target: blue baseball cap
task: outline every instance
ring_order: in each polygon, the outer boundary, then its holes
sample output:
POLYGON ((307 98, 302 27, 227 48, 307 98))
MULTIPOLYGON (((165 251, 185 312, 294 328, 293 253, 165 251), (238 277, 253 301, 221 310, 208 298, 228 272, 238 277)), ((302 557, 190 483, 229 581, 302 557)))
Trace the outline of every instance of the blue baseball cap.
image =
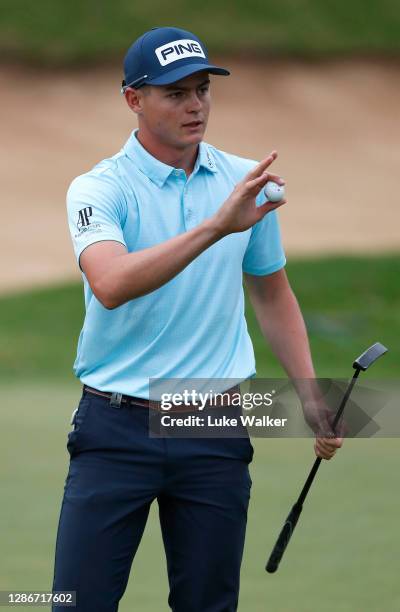
POLYGON ((129 87, 138 88, 146 84, 153 85, 165 85, 173 83, 196 72, 205 70, 212 74, 228 76, 230 72, 223 68, 210 64, 208 58, 207 49, 197 36, 190 32, 174 27, 158 27, 146 32, 131 45, 124 59, 124 79, 122 83, 122 93, 129 87))

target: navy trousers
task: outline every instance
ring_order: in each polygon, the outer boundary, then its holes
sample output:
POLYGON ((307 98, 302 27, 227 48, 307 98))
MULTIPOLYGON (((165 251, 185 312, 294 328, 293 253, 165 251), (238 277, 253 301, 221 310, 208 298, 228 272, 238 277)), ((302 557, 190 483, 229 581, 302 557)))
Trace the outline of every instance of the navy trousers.
MULTIPOLYGON (((232 612, 237 611, 240 573, 251 484, 248 466, 252 459, 253 449, 248 438, 149 438, 148 424, 149 409, 138 406, 111 407, 108 399, 83 392, 74 421, 74 428, 68 435, 69 468, 65 484, 56 543, 53 590, 62 591, 75 590, 77 598, 76 612, 115 612, 126 589, 132 562, 144 531, 151 503, 157 499, 168 572, 170 590, 168 602, 173 612, 232 612)), ((66 610, 55 605, 53 611, 66 610)))

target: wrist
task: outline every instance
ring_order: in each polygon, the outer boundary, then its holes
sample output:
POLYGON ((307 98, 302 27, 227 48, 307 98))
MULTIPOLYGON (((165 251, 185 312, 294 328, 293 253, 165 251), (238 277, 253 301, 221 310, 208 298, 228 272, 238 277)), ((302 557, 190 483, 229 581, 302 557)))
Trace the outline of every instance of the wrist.
POLYGON ((212 217, 204 221, 204 226, 210 231, 213 238, 217 241, 226 236, 227 234, 222 225, 218 217, 218 214, 214 214, 212 217))
POLYGON ((319 386, 318 381, 315 376, 308 372, 308 377, 297 378, 293 379, 293 383, 296 389, 299 398, 303 406, 307 406, 309 404, 313 404, 316 402, 320 401, 323 396, 323 394, 319 386))

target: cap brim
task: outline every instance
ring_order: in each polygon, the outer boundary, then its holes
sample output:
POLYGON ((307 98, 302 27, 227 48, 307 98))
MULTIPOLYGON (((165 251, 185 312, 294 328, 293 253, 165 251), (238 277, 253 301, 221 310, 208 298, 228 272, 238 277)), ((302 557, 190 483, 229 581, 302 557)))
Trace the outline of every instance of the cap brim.
POLYGON ((151 79, 146 79, 145 84, 154 85, 167 85, 178 81, 196 72, 205 71, 212 74, 226 76, 230 75, 229 71, 223 68, 212 65, 201 63, 197 64, 189 64, 170 71, 162 76, 151 79))

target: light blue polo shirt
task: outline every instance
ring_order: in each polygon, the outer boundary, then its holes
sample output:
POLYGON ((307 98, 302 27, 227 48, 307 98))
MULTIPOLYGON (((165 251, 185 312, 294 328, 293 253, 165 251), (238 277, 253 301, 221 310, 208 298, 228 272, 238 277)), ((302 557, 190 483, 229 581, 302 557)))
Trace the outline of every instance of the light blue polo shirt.
MULTIPOLYGON (((158 289, 109 311, 96 299, 83 273, 86 314, 79 340, 74 372, 83 383, 104 391, 113 391, 145 398, 149 398, 149 378, 196 378, 245 380, 255 374, 255 358, 245 319, 242 271, 255 275, 268 275, 282 268, 286 262, 281 242, 277 213, 273 210, 251 229, 226 236, 207 249, 174 278, 158 289)), ((98 241, 113 240, 124 244, 130 253, 154 246, 195 227, 214 214, 220 208, 235 186, 257 162, 223 152, 204 142, 199 145, 199 154, 192 174, 187 178, 184 170, 166 165, 149 154, 136 139, 136 129, 120 152, 73 180, 67 195, 69 225, 77 261, 85 248, 98 241)), ((266 199, 260 193, 258 204, 266 199)))

